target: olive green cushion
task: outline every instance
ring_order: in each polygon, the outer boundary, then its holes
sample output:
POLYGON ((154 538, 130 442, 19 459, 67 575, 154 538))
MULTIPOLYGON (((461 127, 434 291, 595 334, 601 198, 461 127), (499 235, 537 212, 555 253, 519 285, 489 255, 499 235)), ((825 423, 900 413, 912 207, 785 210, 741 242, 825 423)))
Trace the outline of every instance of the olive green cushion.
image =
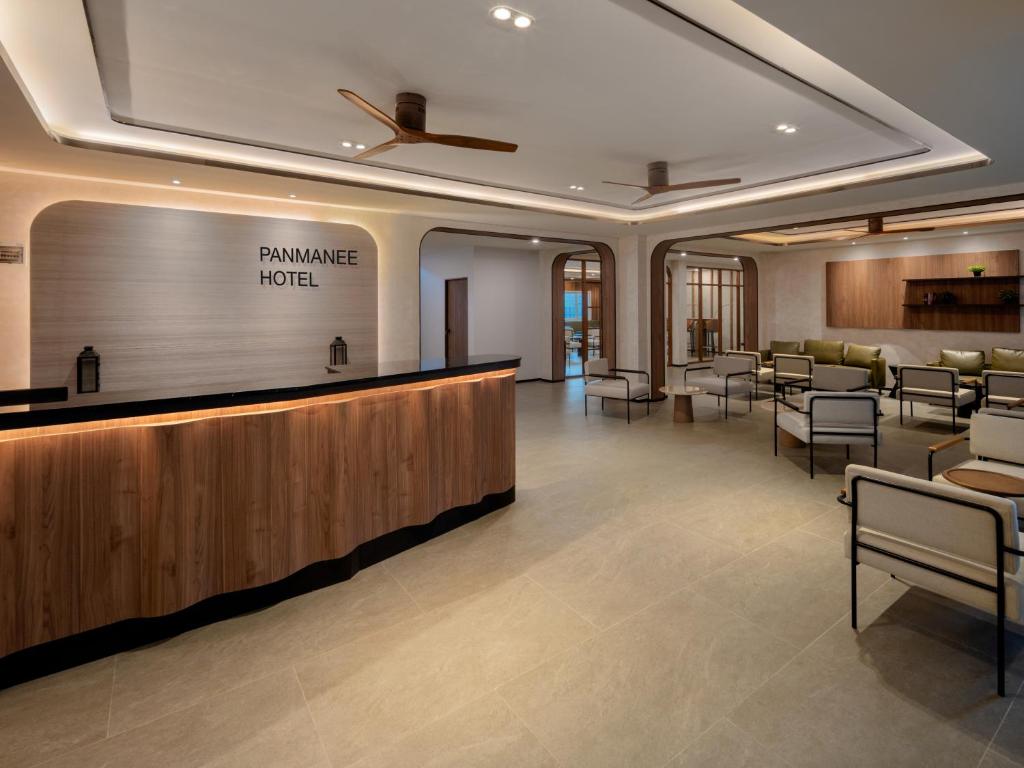
POLYGON ((840 341, 815 340, 809 339, 804 341, 803 354, 813 356, 816 364, 833 365, 837 365, 842 364, 843 360, 844 342, 840 341))
POLYGON ((991 366, 992 370, 1020 372, 1024 372, 1024 350, 1004 348, 992 348, 992 362, 991 366))
POLYGON ((871 369, 874 361, 880 357, 881 352, 881 348, 877 347, 854 344, 850 344, 847 348, 843 364, 847 366, 854 367, 871 369))
POLYGON ((770 350, 773 356, 776 354, 800 354, 800 343, 795 341, 776 341, 772 340, 770 344, 770 350))
POLYGON ((955 368, 963 375, 981 376, 985 363, 985 355, 983 351, 947 350, 940 350, 940 366, 955 368))

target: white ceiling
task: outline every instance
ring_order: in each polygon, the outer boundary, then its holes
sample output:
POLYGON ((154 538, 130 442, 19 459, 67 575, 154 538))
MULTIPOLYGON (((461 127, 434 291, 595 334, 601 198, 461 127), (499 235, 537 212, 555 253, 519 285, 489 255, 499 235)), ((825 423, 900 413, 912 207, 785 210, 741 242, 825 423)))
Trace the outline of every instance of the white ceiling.
MULTIPOLYGON (((746 187, 922 151, 924 144, 814 89, 644 0, 564 0, 530 4, 538 22, 524 33, 491 20, 488 1, 460 0, 346 2, 311 0, 296 5, 275 0, 179 0, 173 3, 116 3, 88 0, 87 7, 108 105, 116 117, 138 124, 342 158, 357 154, 340 146, 342 138, 370 146, 390 139, 392 132, 337 96, 337 87, 354 90, 390 114, 397 92, 416 91, 428 97, 428 130, 496 138, 520 143, 516 154, 470 151, 430 145, 401 146, 373 162, 410 171, 556 195, 571 195, 570 184, 584 185, 586 199, 625 206, 640 195, 636 190, 602 184, 603 179, 646 183, 646 162, 665 159, 676 181, 739 176, 746 187), (800 132, 790 136, 774 130, 778 123, 796 123, 800 132)), ((691 191, 659 198, 658 204, 699 194, 691 191)))
POLYGON ((88 1, 95 50, 81 0, 8 0, 0 17, 0 43, 52 135, 79 145, 178 156, 250 168, 624 222, 645 222, 679 214, 771 200, 984 163, 985 156, 730 0, 524 0, 517 4, 537 19, 525 33, 499 27, 487 14, 492 3, 473 0, 343 2, 339 0, 236 0, 133 3, 88 1), (406 145, 379 157, 381 165, 358 164, 342 157, 341 138, 373 144, 390 134, 335 94, 338 87, 355 89, 387 111, 397 90, 417 90, 428 97, 428 129, 481 135, 521 143, 514 155, 406 145), (674 182, 732 174, 743 177, 742 188, 660 196, 640 210, 628 207, 638 192, 602 185, 602 178, 642 182, 649 160, 669 160, 674 182), (799 133, 786 137, 773 129, 779 121, 799 124, 799 133), (569 184, 584 184, 586 198, 573 197, 569 184))

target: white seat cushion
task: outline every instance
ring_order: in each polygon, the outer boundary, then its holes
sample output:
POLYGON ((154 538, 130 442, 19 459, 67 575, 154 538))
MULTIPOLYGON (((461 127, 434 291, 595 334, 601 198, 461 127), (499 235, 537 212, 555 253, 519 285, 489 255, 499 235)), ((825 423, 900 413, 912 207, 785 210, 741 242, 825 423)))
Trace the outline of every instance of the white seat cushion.
MULTIPOLYGON (((991 613, 995 613, 996 597, 994 593, 935 573, 928 570, 870 550, 858 548, 857 560, 931 591, 991 613)), ((858 535, 858 542, 868 544, 989 584, 995 584, 995 568, 967 560, 884 533, 861 528, 858 535)), ((1007 571, 1005 575, 1007 619, 1019 622, 1024 610, 1024 585, 1021 575, 1007 571)), ((848 559, 850 554, 850 533, 848 529, 844 536, 844 547, 848 559)))
MULTIPOLYGON (((727 379, 724 377, 708 377, 692 381, 692 383, 697 385, 704 389, 710 394, 721 396, 726 396, 726 385, 727 379)), ((749 381, 738 376, 728 379, 728 396, 743 396, 744 398, 753 390, 753 384, 749 381)))
MULTIPOLYGON (((948 391, 913 388, 904 388, 902 392, 904 402, 920 402, 928 404, 951 406, 951 393, 948 391)), ((955 393, 955 403, 957 407, 969 404, 977 398, 974 389, 958 388, 955 393)))
MULTIPOLYGON (((620 379, 597 379, 585 385, 585 395, 590 396, 620 399, 627 399, 627 387, 626 382, 620 379)), ((647 396, 650 390, 648 384, 631 381, 628 388, 628 398, 633 399, 647 396)))
MULTIPOLYGON (((861 427, 846 425, 833 427, 845 434, 833 434, 829 433, 830 426, 816 424, 814 438, 815 444, 872 444, 874 440, 874 433, 872 427, 861 427)), ((803 442, 807 443, 811 441, 810 424, 809 415, 786 409, 785 413, 780 411, 777 420, 777 425, 803 442)), ((881 444, 881 433, 878 437, 878 443, 881 444)))

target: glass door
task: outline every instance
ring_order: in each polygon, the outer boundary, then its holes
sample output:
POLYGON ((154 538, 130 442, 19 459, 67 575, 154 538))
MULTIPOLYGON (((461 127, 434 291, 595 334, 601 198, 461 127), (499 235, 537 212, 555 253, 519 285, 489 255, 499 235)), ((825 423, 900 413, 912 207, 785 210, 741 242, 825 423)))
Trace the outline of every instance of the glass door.
POLYGON ((564 334, 566 368, 565 377, 582 376, 584 360, 602 358, 603 341, 602 336, 601 275, 599 261, 582 258, 568 259, 564 269, 564 284, 563 291, 565 327, 564 334))
POLYGON ((743 273, 741 268, 714 268, 690 266, 687 270, 687 284, 690 312, 687 321, 688 355, 691 362, 711 360, 717 354, 727 350, 744 348, 743 320, 743 273))

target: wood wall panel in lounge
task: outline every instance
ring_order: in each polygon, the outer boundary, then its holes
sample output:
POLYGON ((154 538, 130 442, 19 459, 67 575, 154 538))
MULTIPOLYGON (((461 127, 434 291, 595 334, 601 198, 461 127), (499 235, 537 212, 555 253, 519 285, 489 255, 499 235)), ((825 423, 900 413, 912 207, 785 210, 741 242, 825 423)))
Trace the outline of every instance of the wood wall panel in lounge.
POLYGON ((406 527, 428 524, 444 511, 479 503, 485 496, 507 492, 515 485, 514 371, 484 373, 287 402, 0 432, 0 655, 130 618, 170 614, 214 595, 269 584, 314 563, 346 556, 361 544, 406 527))
MULTIPOLYGON (((906 310, 907 280, 970 277, 966 266, 978 263, 986 265, 986 277, 1011 276, 1020 274, 1019 250, 999 251, 826 262, 826 325, 835 328, 898 329, 923 327, 915 309, 906 310)), ((975 331, 1019 331, 1019 310, 1010 327, 994 320, 998 317, 987 307, 971 311, 965 306, 949 312, 945 319, 945 327, 928 324, 931 329, 975 331)))

